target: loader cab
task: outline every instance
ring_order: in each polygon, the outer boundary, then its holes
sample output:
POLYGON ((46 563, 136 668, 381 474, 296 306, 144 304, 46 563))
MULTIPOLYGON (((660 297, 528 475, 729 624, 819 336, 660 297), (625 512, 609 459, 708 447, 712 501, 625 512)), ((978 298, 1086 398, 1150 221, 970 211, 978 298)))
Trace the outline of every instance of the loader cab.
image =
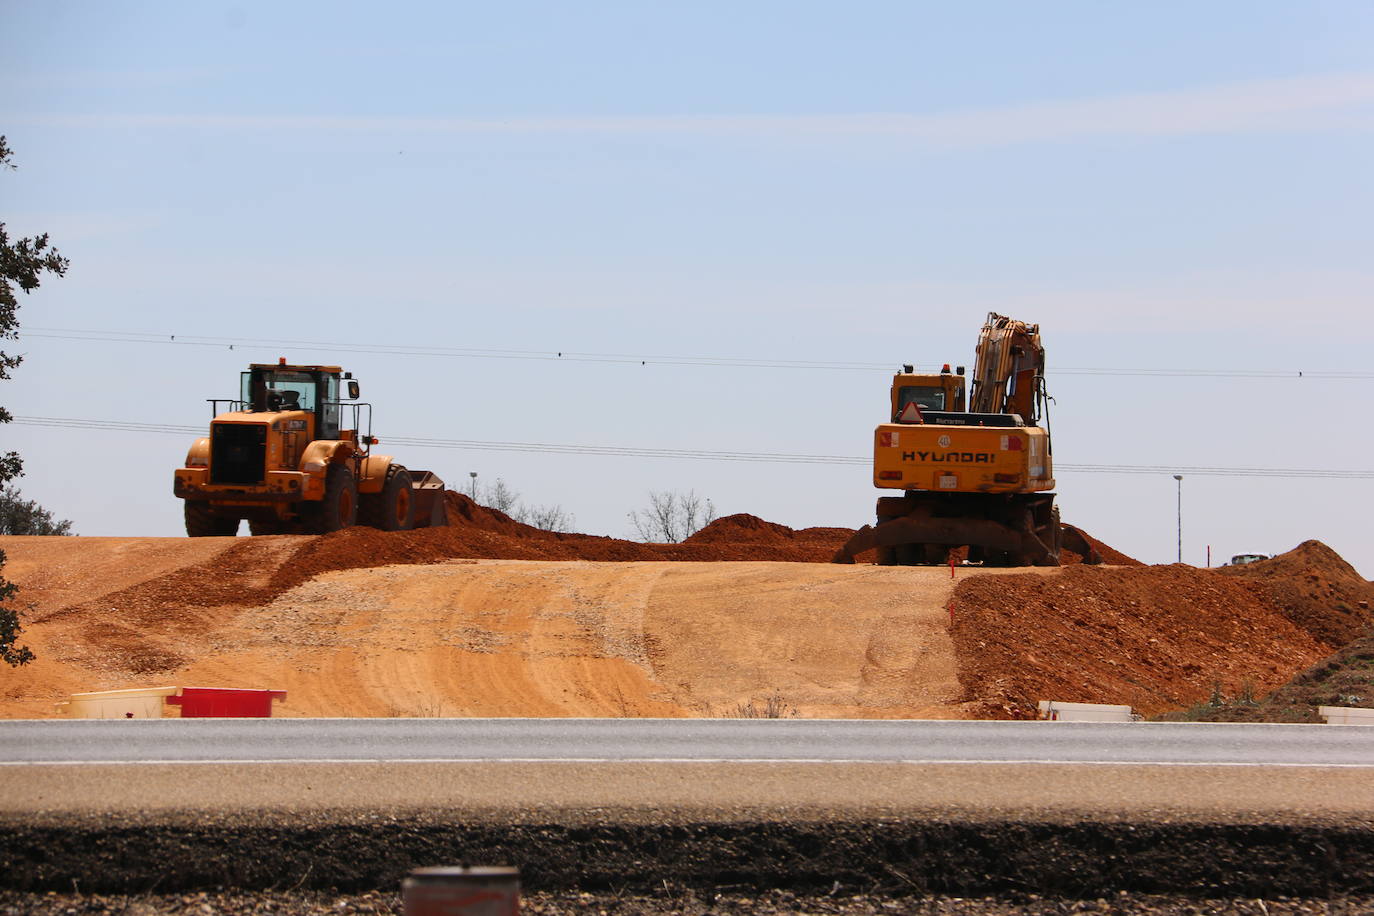
POLYGON ((894 376, 891 392, 891 410, 890 419, 895 422, 909 404, 915 403, 920 411, 962 412, 966 409, 964 367, 959 367, 957 373, 952 373, 946 364, 939 374, 916 374, 910 365, 894 376))
POLYGON ((256 412, 273 412, 287 410, 302 410, 315 414, 315 439, 340 439, 340 368, 321 366, 292 366, 283 364, 253 364, 241 377, 241 398, 246 409, 256 412))

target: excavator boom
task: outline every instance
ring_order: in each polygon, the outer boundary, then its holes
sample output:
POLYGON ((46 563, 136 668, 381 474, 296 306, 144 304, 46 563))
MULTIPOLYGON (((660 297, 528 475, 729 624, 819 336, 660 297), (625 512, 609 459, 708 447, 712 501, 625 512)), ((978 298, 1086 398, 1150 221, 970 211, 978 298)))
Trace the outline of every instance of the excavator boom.
POLYGON ((970 411, 978 413, 1017 414, 1028 424, 1035 425, 1040 419, 1040 401, 1045 363, 1045 352, 1040 339, 1038 324, 1033 325, 991 312, 980 333, 976 351, 970 411))

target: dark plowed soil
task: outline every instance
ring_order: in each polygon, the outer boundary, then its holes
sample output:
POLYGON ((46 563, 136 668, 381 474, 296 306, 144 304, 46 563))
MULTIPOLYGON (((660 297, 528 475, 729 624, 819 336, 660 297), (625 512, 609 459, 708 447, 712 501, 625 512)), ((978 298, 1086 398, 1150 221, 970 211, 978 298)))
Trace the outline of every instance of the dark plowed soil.
POLYGON ((569 823, 455 823, 438 816, 357 815, 328 817, 303 814, 289 821, 110 823, 10 822, 0 834, 0 887, 23 892, 167 893, 217 889, 272 890, 394 891, 409 870, 422 865, 467 863, 516 865, 525 888, 532 892, 661 895, 667 888, 709 900, 716 893, 756 894, 772 890, 818 896, 834 892, 908 896, 1034 895, 1078 899, 1110 898, 1122 892, 1211 898, 1374 894, 1374 829, 1367 824, 1173 823, 910 820, 678 824, 658 826, 598 820, 569 823))
MULTIPOLYGON (((755 916, 783 916, 787 914, 834 914, 840 916, 1037 916, 1149 914, 1166 916, 1352 916, 1374 912, 1374 897, 1288 898, 1205 898, 1121 893, 1108 897, 1083 900, 1044 897, 1032 894, 997 897, 951 897, 898 894, 855 893, 842 887, 828 894, 801 894, 778 890, 747 894, 732 888, 703 893, 667 888, 652 896, 628 893, 524 893, 519 910, 532 916, 706 916, 710 914, 751 914, 755 916)), ((141 894, 137 895, 19 894, 0 891, 0 914, 42 916, 181 916, 185 914, 219 914, 223 916, 348 916, 403 913, 399 891, 342 894, 337 892, 287 891, 248 893, 141 894)))

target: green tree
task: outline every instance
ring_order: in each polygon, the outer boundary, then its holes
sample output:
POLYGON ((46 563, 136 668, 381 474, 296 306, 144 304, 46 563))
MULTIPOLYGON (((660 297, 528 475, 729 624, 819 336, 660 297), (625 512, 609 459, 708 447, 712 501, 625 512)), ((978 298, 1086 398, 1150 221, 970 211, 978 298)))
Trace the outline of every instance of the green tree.
MULTIPOLYGON (((5 224, 0 221, 0 340, 18 338, 18 302, 14 287, 27 294, 39 287, 43 274, 50 273, 60 276, 66 272, 69 263, 50 244, 48 234, 11 241, 5 229, 5 224)), ((0 659, 12 666, 19 666, 33 659, 33 653, 26 647, 17 645, 22 630, 13 603, 17 587, 0 576, 0 659)), ((0 486, 23 474, 20 455, 11 451, 0 455, 0 486)), ((0 380, 9 380, 11 371, 21 364, 23 355, 10 355, 0 349, 0 380)), ((0 134, 0 171, 15 169, 11 151, 4 136, 0 134)), ((12 418, 8 411, 0 406, 0 423, 9 423, 12 418)), ((0 571, 5 563, 5 553, 0 550, 0 571)))
POLYGON ((51 512, 32 500, 24 500, 16 487, 0 485, 0 535, 21 535, 64 536, 71 535, 72 522, 68 520, 56 520, 51 512))

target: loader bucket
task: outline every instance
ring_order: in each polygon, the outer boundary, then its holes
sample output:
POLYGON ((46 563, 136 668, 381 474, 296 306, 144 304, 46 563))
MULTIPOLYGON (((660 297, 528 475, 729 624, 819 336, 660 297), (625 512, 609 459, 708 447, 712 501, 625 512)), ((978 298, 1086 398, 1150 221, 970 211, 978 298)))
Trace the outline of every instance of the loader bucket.
POLYGON ((431 471, 410 469, 412 481, 412 495, 415 507, 414 518, 414 528, 438 526, 448 525, 444 499, 445 486, 444 481, 431 471))

